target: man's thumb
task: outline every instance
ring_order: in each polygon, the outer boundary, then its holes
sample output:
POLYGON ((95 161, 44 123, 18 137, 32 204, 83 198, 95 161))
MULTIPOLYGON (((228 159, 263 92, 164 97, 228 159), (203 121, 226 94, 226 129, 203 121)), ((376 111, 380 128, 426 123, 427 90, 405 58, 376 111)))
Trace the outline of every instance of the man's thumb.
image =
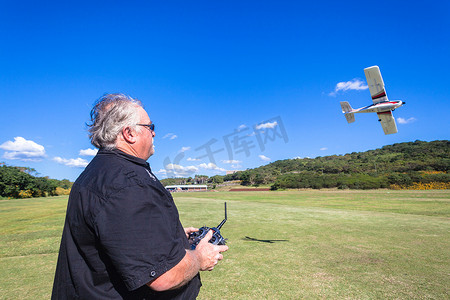
POLYGON ((205 241, 208 242, 210 242, 208 241, 212 238, 213 232, 213 230, 209 230, 208 232, 202 240, 201 242, 205 241))

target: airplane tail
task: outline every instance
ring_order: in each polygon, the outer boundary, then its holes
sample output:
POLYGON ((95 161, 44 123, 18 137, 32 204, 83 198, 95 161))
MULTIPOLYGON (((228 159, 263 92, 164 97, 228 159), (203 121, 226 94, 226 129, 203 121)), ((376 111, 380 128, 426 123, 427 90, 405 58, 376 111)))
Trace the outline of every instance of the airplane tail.
POLYGON ((352 123, 355 122, 355 119, 352 107, 350 106, 349 102, 343 101, 341 102, 340 102, 342 110, 346 119, 348 123, 352 123))

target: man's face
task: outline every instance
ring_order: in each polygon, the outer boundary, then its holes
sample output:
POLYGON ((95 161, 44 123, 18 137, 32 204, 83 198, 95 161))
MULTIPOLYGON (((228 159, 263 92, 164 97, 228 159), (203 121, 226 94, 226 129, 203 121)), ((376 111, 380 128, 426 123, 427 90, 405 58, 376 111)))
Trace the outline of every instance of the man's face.
MULTIPOLYGON (((154 131, 150 130, 147 126, 141 126, 140 131, 138 134, 138 140, 135 145, 135 149, 139 157, 145 160, 147 160, 150 156, 154 154, 153 139, 155 135, 154 131)), ((144 109, 140 107, 139 110, 140 120, 139 124, 151 124, 150 118, 144 109)))

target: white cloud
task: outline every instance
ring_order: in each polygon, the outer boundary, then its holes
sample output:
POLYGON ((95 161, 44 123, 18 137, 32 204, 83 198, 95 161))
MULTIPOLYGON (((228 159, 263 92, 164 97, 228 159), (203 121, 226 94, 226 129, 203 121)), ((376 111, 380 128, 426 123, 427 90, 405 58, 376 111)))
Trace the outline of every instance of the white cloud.
POLYGON ((179 153, 187 151, 191 149, 191 147, 182 147, 179 151, 179 153))
POLYGON ((242 167, 242 165, 238 165, 240 164, 236 165, 231 165, 232 168, 237 169, 243 168, 242 167))
POLYGON ((191 176, 195 173, 197 173, 201 169, 205 170, 209 170, 225 172, 227 170, 217 166, 213 163, 203 163, 196 166, 193 165, 189 166, 183 166, 178 164, 174 164, 170 163, 170 164, 165 165, 165 169, 160 169, 157 173, 165 175, 171 177, 186 177, 191 176))
POLYGON ((188 161, 201 161, 201 159, 188 157, 187 160, 188 161))
POLYGON ((178 137, 176 136, 178 135, 176 135, 172 133, 170 133, 166 134, 163 138, 163 139, 170 138, 168 139, 172 140, 178 137))
POLYGON ((25 161, 37 160, 41 159, 45 157, 45 150, 44 146, 38 144, 33 141, 24 139, 23 137, 15 137, 14 141, 8 141, 0 145, 0 149, 6 150, 3 157, 7 159, 19 159, 25 161))
POLYGON ((160 174, 166 175, 167 173, 168 172, 164 169, 161 169, 155 173, 160 174))
POLYGON ((203 169, 211 170, 226 171, 226 170, 217 166, 213 163, 212 164, 211 162, 207 164, 205 163, 200 164, 199 167, 203 169))
POLYGON ((72 167, 78 167, 83 168, 87 166, 89 162, 86 160, 81 158, 71 159, 66 159, 59 157, 54 157, 53 160, 61 164, 72 167))
POLYGON ((270 158, 263 155, 259 155, 259 158, 264 161, 270 161, 271 159, 270 158))
POLYGON ((329 149, 327 147, 323 147, 319 149, 321 150, 319 151, 324 151, 329 149))
POLYGON ((95 156, 97 154, 98 150, 99 149, 95 149, 87 148, 89 149, 80 150, 79 155, 84 156, 95 156))
POLYGON ((181 165, 175 164, 167 164, 165 167, 166 174, 169 176, 184 177, 189 176, 198 171, 198 168, 194 166, 189 166, 185 167, 181 165))
POLYGON ((397 120, 399 124, 406 124, 411 123, 416 121, 417 120, 413 117, 406 119, 399 117, 398 116, 397 120))
POLYGON ((329 93, 330 96, 335 96, 339 91, 356 90, 364 90, 368 89, 368 86, 365 82, 358 79, 352 79, 351 81, 343 82, 338 82, 336 86, 334 92, 329 93))
POLYGON ((271 129, 272 129, 278 125, 279 124, 275 121, 273 122, 269 122, 257 125, 256 128, 257 130, 270 128, 271 129))
POLYGON ((237 164, 242 163, 242 161, 236 160, 222 160, 222 163, 229 164, 237 164))
POLYGON ((240 131, 248 127, 246 126, 248 125, 243 124, 238 127, 238 131, 240 131))

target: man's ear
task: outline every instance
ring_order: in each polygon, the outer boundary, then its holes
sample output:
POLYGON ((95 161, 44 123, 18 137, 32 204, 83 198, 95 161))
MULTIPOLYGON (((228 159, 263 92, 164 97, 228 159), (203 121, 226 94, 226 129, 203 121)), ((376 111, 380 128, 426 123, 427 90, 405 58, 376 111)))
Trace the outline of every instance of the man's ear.
POLYGON ((132 129, 130 127, 126 127, 122 129, 122 134, 123 138, 126 142, 130 144, 134 144, 136 141, 136 132, 132 129))

